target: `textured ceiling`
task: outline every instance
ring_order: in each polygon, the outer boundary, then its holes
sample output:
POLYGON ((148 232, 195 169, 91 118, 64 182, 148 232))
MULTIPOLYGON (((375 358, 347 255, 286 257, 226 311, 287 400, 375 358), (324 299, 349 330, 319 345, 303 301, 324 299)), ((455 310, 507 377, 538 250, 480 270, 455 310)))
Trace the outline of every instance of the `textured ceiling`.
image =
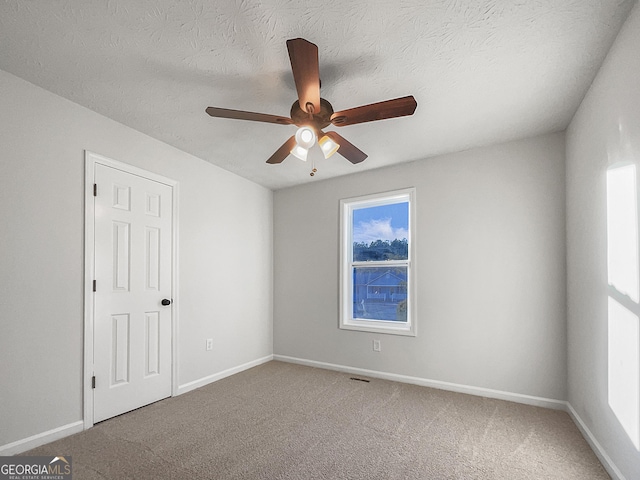
POLYGON ((303 0, 143 0, 3 0, 0 4, 0 68, 95 111, 228 170, 273 189, 460 150, 565 129, 580 102, 635 0, 326 0, 322 2, 303 0), (338 110, 412 94, 419 104, 414 116, 334 129, 370 156, 365 162, 354 166, 337 154, 326 161, 317 149, 306 164, 290 155, 281 165, 266 165, 265 160, 294 132, 296 127, 208 117, 204 108, 214 106, 287 116, 296 96, 285 40, 300 36, 318 45, 323 96, 338 110), (309 177, 312 159, 319 173, 309 177))

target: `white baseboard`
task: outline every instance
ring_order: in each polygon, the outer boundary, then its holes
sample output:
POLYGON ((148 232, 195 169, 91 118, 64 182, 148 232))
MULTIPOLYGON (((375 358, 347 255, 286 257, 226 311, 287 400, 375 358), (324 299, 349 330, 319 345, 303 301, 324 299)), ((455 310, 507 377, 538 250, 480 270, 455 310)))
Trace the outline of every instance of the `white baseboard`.
POLYGON ((566 402, 558 400, 514 393, 478 387, 464 385, 441 381, 365 369, 304 359, 280 355, 274 355, 274 360, 278 360, 286 362, 344 372, 395 381, 444 390, 467 394, 510 401, 530 405, 559 410, 566 410, 566 402))
POLYGON ((227 377, 273 360, 274 356, 273 355, 269 355, 262 358, 240 365, 206 377, 178 386, 177 395, 180 395, 196 389, 227 377))
POLYGON ((567 402, 567 411, 596 455, 613 480, 626 480, 624 476, 614 463, 589 429, 575 410, 570 403, 567 402))
POLYGON ((84 423, 82 420, 41 433, 32 436, 21 440, 16 441, 6 445, 0 446, 0 455, 5 456, 15 455, 68 436, 77 433, 84 431, 84 423))

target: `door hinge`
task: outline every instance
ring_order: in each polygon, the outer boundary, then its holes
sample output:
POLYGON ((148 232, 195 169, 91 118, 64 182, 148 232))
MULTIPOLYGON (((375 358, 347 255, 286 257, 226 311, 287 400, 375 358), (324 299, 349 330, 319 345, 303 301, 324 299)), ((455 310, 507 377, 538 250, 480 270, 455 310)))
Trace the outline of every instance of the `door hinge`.
POLYGON ((92 376, 92 389, 95 389, 96 387, 96 377, 94 376, 92 376))
POLYGON ((97 185, 98 184, 94 183, 93 188, 93 193, 94 197, 97 196, 97 185))
POLYGON ((97 290, 97 281, 95 280, 93 280, 93 292, 96 292, 97 290))

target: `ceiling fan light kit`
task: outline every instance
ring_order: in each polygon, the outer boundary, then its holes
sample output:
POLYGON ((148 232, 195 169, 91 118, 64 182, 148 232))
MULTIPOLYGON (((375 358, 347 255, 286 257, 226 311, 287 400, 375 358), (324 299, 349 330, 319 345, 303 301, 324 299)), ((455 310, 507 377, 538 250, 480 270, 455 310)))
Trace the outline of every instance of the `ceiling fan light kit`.
MULTIPOLYGON (((270 164, 280 164, 290 154, 305 161, 309 150, 317 141, 325 157, 328 158, 336 152, 355 165, 365 160, 368 156, 333 130, 325 133, 321 130, 331 125, 338 127, 404 116, 412 115, 418 105, 412 95, 335 112, 331 104, 320 96, 320 84, 318 54, 318 49, 316 45, 300 37, 286 41, 298 98, 291 107, 290 118, 267 114, 227 109, 216 107, 209 107, 205 110, 211 117, 256 121, 286 125, 295 125, 299 127, 295 135, 291 137, 266 161, 270 164)), ((311 175, 318 171, 314 168, 311 175)))

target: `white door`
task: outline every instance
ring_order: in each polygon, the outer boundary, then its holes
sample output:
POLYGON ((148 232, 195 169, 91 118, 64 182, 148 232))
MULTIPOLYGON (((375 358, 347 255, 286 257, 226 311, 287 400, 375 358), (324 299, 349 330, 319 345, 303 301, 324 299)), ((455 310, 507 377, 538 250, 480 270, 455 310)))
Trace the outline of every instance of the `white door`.
POLYGON ((171 301, 172 284, 172 187, 149 179, 100 164, 95 165, 95 225, 94 362, 95 387, 94 392, 94 423, 171 396, 171 359, 172 305, 162 305, 171 301))

